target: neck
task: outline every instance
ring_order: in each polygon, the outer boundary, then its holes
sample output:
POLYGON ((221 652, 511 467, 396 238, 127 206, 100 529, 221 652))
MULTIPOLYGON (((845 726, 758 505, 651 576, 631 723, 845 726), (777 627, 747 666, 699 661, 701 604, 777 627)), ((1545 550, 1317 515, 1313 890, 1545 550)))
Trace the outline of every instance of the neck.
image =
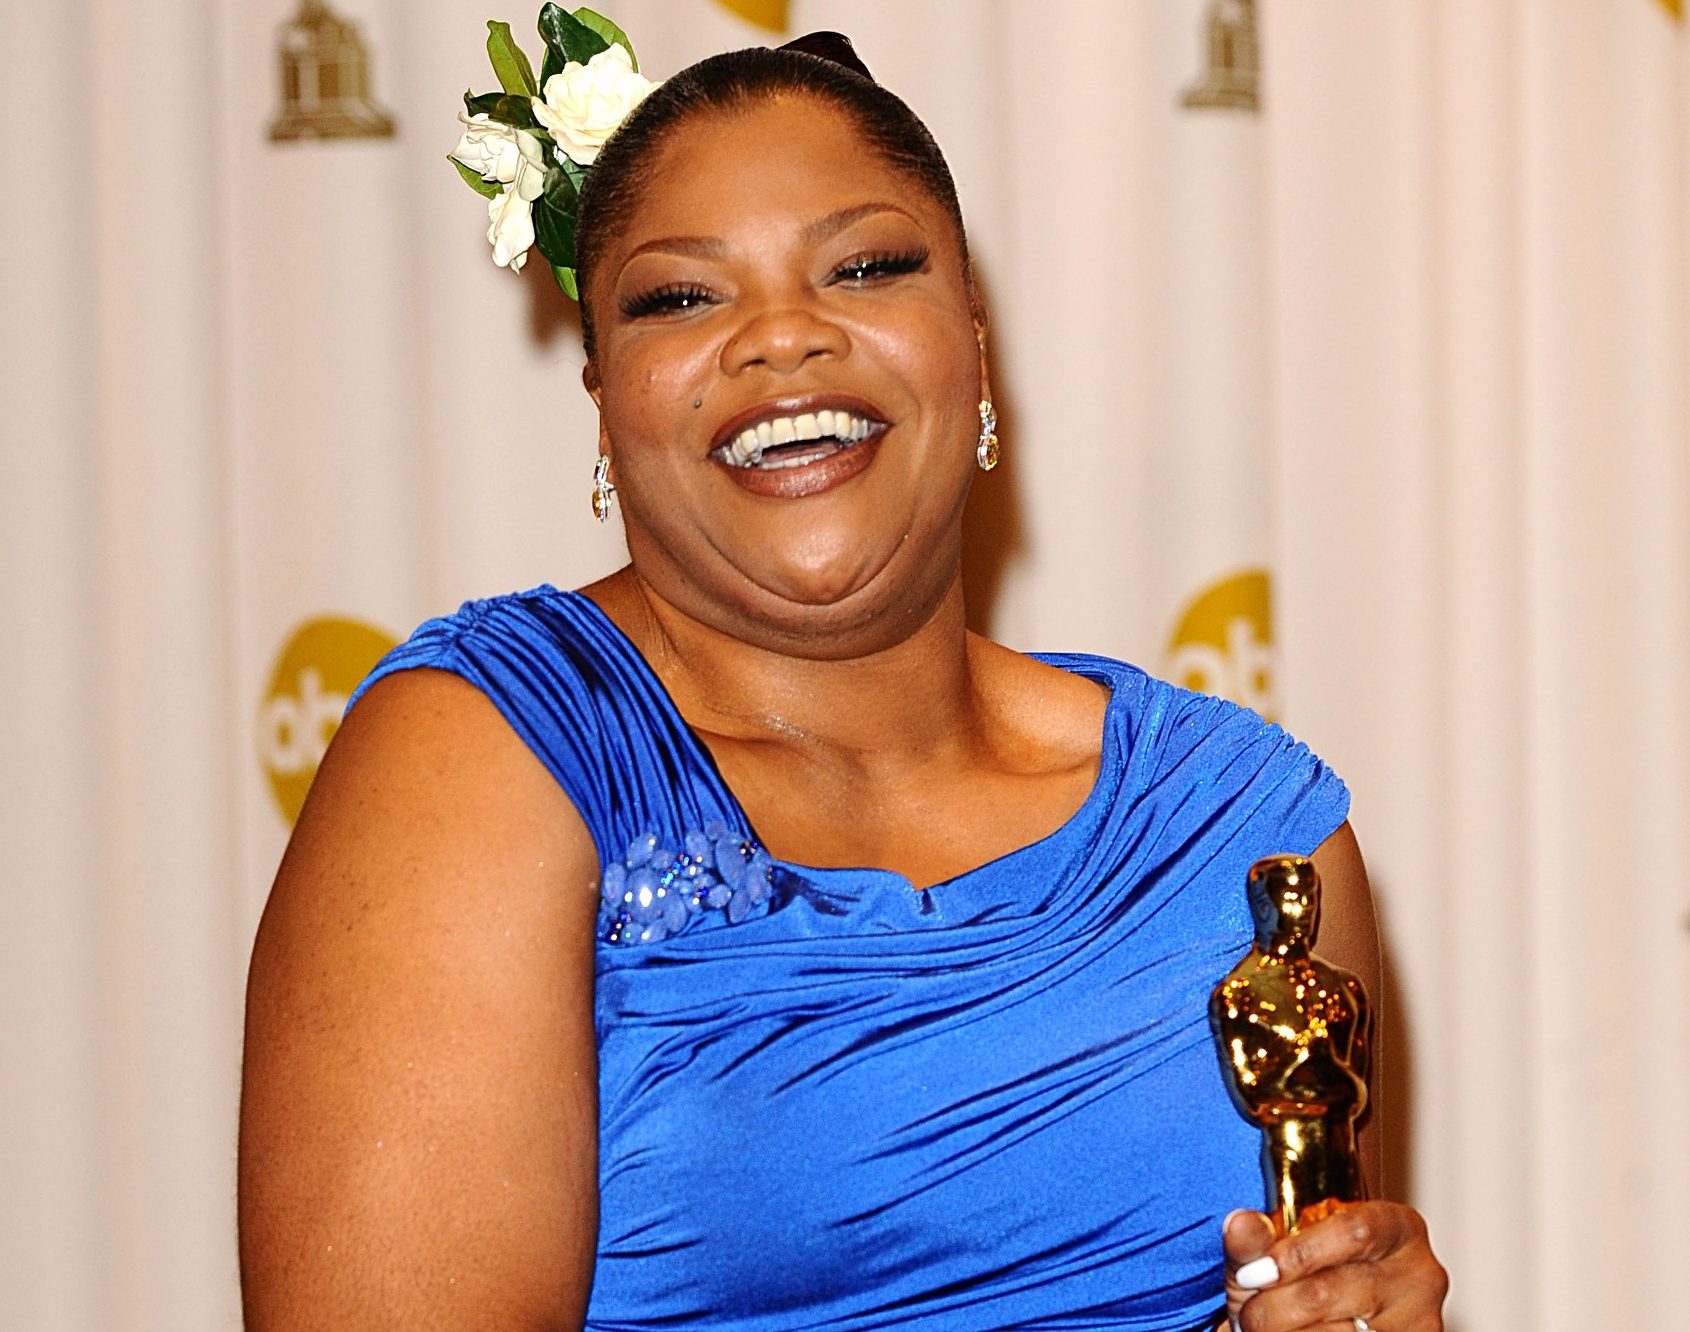
POLYGON ((871 767, 897 766, 913 755, 929 756, 974 729, 969 724, 980 705, 959 580, 947 589, 924 618, 912 613, 913 628, 905 636, 860 655, 832 658, 790 655, 765 645, 747 643, 686 613, 628 570, 588 590, 638 646, 695 729, 738 740, 776 742, 824 749, 871 767))

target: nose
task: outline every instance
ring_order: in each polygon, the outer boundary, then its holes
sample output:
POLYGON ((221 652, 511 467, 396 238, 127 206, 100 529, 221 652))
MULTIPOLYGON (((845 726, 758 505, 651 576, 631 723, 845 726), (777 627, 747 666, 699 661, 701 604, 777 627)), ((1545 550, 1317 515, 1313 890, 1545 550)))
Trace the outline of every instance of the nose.
POLYGON ((747 313, 743 321, 721 348, 721 367, 727 375, 735 375, 759 366, 778 374, 791 374, 813 358, 839 358, 847 354, 850 341, 842 328, 799 298, 766 301, 747 313))

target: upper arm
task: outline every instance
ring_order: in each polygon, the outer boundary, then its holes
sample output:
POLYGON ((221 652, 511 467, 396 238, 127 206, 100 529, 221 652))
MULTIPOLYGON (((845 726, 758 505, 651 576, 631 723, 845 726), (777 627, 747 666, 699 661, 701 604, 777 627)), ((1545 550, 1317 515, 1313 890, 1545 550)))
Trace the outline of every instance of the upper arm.
POLYGON ((1382 1116, 1378 1113, 1385 1063, 1382 1045, 1384 983, 1377 918, 1365 865, 1352 827, 1347 821, 1318 847, 1312 857, 1321 881, 1321 909, 1316 952, 1331 963, 1355 974, 1365 987, 1371 1010, 1370 1104, 1375 1108, 1363 1122, 1360 1139, 1363 1166, 1373 1196, 1380 1196, 1382 1184, 1382 1116))
POLYGON ((409 670, 377 683, 348 717, 327 754, 284 859, 258 933, 249 979, 240 1143, 240 1245, 248 1329, 579 1328, 596 1248, 596 1060, 592 1018, 593 933, 598 866, 591 839, 573 806, 483 695, 453 675, 409 670))

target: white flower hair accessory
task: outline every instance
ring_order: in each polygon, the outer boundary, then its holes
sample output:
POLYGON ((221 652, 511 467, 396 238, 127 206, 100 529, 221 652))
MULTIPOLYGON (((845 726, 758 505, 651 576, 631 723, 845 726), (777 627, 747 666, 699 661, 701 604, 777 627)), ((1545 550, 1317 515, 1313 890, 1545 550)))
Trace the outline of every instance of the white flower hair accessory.
POLYGON ((591 166, 604 142, 655 85, 635 71, 628 49, 615 43, 583 64, 572 62, 544 83, 542 98, 534 101, 534 114, 542 126, 551 131, 558 153, 583 166, 591 166))
POLYGON ((461 168, 468 167, 479 175, 481 181, 503 186, 488 196, 490 223, 488 235, 496 263, 520 272, 536 239, 531 208, 543 192, 547 165, 542 144, 532 133, 492 121, 486 114, 461 117, 467 128, 450 158, 461 168))
POLYGON ((490 223, 488 235, 495 263, 519 272, 531 248, 538 247, 564 294, 579 300, 574 261, 575 220, 581 183, 605 141, 656 84, 641 76, 630 42, 619 26, 587 7, 566 11, 549 2, 539 11, 538 30, 547 47, 539 79, 505 22, 489 21, 487 49, 502 91, 465 95, 464 132, 449 158, 464 180, 488 200, 490 223))

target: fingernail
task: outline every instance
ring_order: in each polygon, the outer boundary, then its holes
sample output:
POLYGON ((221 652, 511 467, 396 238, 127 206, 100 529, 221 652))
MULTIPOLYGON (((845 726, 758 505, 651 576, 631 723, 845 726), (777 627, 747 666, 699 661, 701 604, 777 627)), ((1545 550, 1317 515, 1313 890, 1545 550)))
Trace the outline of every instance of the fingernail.
POLYGON ((1234 1274, 1233 1279, 1234 1284, 1244 1289, 1257 1290, 1273 1284, 1279 1280, 1279 1272, 1276 1261, 1270 1256, 1264 1256, 1241 1266, 1234 1274))
POLYGON ((1223 1219, 1222 1228, 1224 1234, 1229 1228, 1234 1218, 1244 1214, 1245 1209, 1235 1209, 1227 1214, 1223 1219))

